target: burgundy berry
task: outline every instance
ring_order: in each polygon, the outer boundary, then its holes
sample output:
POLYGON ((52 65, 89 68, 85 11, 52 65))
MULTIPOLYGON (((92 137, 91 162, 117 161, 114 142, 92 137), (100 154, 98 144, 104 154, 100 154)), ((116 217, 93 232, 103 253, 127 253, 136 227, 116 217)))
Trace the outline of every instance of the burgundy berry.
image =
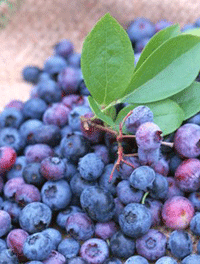
POLYGON ((41 200, 41 195, 39 189, 35 186, 31 184, 24 184, 19 188, 18 188, 15 194, 15 201, 22 207, 24 207, 26 204, 34 202, 40 202, 41 200))
POLYGON ((45 264, 64 264, 66 263, 66 259, 65 256, 58 252, 59 251, 52 250, 48 258, 43 261, 42 263, 45 264))
POLYGON ((118 230, 116 223, 113 221, 108 221, 110 222, 103 223, 99 223, 97 222, 95 226, 95 236, 104 240, 106 240, 112 237, 118 230))
POLYGON ((3 172, 9 171, 14 165, 16 160, 17 155, 15 151, 12 147, 6 146, 2 146, 4 147, 0 147, 0 173, 3 172))
POLYGON ((16 178, 15 178, 8 180, 4 186, 4 195, 7 199, 12 200, 14 200, 15 196, 16 193, 19 188, 21 188, 22 185, 26 183, 25 182, 23 178, 22 177, 18 177, 16 178))
POLYGON ((184 229, 188 227, 193 216, 194 216, 194 212, 195 212, 193 204, 185 197, 179 196, 174 196, 170 198, 164 203, 162 210, 162 218, 165 225, 170 228, 175 229, 184 229))
POLYGON ((41 162, 41 166, 40 171, 43 177, 48 180, 58 180, 64 178, 66 170, 66 164, 63 159, 62 159, 58 157, 47 157, 41 162))
POLYGON ((25 156, 27 160, 28 163, 35 162, 40 162, 47 157, 53 156, 54 153, 52 148, 45 144, 36 144, 34 145, 30 145, 25 148, 25 156))
POLYGON ((168 199, 174 196, 184 196, 184 192, 181 190, 180 189, 177 185, 176 181, 175 181, 174 177, 167 177, 168 185, 168 191, 166 199, 168 199))
POLYGON ((92 238, 90 239, 89 239, 82 244, 80 250, 80 256, 91 264, 103 264, 105 260, 109 257, 109 248, 107 244, 104 240, 96 238, 92 238))
POLYGON ((18 228, 19 229, 14 229, 9 232, 7 236, 6 241, 8 246, 17 256, 20 262, 23 261, 27 261, 28 259, 24 256, 23 251, 23 246, 26 239, 29 235, 25 230, 18 228))
POLYGON ((199 156, 200 154, 200 126, 195 124, 189 123, 181 126, 176 132, 174 138, 174 147, 175 149, 181 157, 186 158, 195 158, 199 156))

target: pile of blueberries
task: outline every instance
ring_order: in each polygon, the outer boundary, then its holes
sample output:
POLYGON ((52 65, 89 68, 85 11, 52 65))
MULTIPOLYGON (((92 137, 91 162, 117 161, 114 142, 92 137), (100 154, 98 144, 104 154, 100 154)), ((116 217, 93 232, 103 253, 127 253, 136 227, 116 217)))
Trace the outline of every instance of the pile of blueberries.
MULTIPOLYGON (((81 121, 80 116, 93 117, 87 98, 89 92, 84 82, 80 66, 80 54, 75 52, 73 44, 70 40, 62 40, 54 46, 54 54, 45 61, 42 69, 35 66, 24 67, 22 74, 25 81, 33 84, 30 99, 25 102, 13 99, 0 114, 0 264, 28 263, 33 264, 146 264, 150 263, 163 264, 199 264, 200 260, 200 240, 194 249, 191 233, 198 240, 200 230, 200 113, 185 121, 177 131, 163 138, 160 129, 153 121, 153 114, 149 108, 141 105, 135 109, 125 122, 126 128, 136 139, 124 139, 123 144, 125 160, 132 164, 134 168, 124 163, 114 173, 112 181, 109 181, 110 175, 117 158, 117 142, 113 135, 93 127, 88 129, 81 121), (170 232, 168 237, 162 231, 162 227, 169 228, 170 232), (173 147, 162 142, 174 142, 173 147), (135 156, 125 155, 136 152, 135 156)), ((138 57, 148 41, 155 33, 171 24, 164 20, 154 24, 144 18, 136 18, 126 29, 138 57)), ((193 25, 187 25, 183 30, 200 26, 200 19, 193 25)), ((116 106, 117 114, 123 107, 123 103, 116 106)), ((102 124, 101 120, 96 120, 97 124, 102 124)))

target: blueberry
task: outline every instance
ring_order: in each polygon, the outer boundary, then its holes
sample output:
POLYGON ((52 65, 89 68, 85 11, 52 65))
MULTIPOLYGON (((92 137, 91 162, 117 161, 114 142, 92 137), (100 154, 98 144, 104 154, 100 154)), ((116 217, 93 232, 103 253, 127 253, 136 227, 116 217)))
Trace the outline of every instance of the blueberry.
POLYGON ((32 260, 34 261, 30 261, 25 264, 41 264, 45 263, 40 261, 36 261, 32 260))
POLYGON ((187 123, 192 123, 198 125, 200 125, 200 112, 198 112, 198 113, 194 115, 190 118, 185 121, 187 123))
POLYGON ((153 183, 156 177, 155 171, 151 168, 148 166, 141 166, 137 168, 131 173, 131 174, 129 179, 130 185, 136 189, 138 189, 146 192, 147 191, 153 187, 153 183))
POLYGON ((53 242, 55 250, 56 248, 57 250, 58 245, 62 240, 62 236, 60 232, 61 231, 56 230, 58 229, 52 228, 48 228, 44 230, 43 229, 42 234, 43 234, 50 237, 50 238, 53 242))
POLYGON ((189 24, 184 25, 181 29, 182 32, 193 29, 197 28, 195 24, 191 23, 187 23, 189 24))
POLYGON ((145 201, 144 205, 151 211, 152 217, 152 226, 156 226, 155 227, 160 225, 161 221, 161 216, 162 208, 163 204, 158 200, 153 199, 151 198, 147 198, 146 200, 145 198, 145 201))
POLYGON ((134 255, 136 256, 133 256, 127 259, 125 263, 123 264, 149 264, 149 262, 143 257, 138 255, 134 255))
POLYGON ((169 190, 168 188, 168 193, 166 197, 168 199, 174 196, 184 196, 184 192, 179 189, 174 178, 175 177, 167 177, 168 184, 169 190))
POLYGON ((172 22, 167 21, 166 19, 161 19, 163 20, 159 20, 159 21, 155 23, 155 27, 156 31, 157 32, 161 30, 166 28, 167 27, 172 25, 172 22))
POLYGON ((196 213, 193 217, 190 222, 190 229, 193 233, 194 234, 198 236, 200 235, 200 213, 196 213))
POLYGON ((141 38, 143 39, 139 40, 135 43, 135 47, 134 51, 137 53, 142 52, 142 51, 145 47, 149 41, 151 39, 148 37, 144 37, 146 38, 141 38))
POLYGON ((161 199, 161 200, 165 199, 168 193, 168 188, 169 190, 167 178, 163 176, 160 174, 156 173, 155 178, 155 180, 153 182, 153 187, 150 189, 149 194, 152 198, 157 199, 161 199))
POLYGON ((34 184, 35 186, 40 187, 43 183, 44 185, 45 180, 42 175, 40 171, 41 165, 40 163, 34 162, 32 163, 30 163, 25 166, 22 172, 22 175, 26 183, 30 184, 34 184))
POLYGON ((131 187, 130 182, 127 180, 122 180, 122 181, 118 183, 117 188, 117 195, 121 202, 126 205, 130 203, 136 202, 139 203, 142 199, 144 193, 143 192, 143 191, 136 189, 131 187))
POLYGON ((182 260, 181 264, 191 264, 189 263, 195 264, 199 264, 200 262, 200 255, 194 254, 190 254, 190 255, 186 257, 182 260))
POLYGON ((41 200, 41 195, 39 189, 35 186, 31 184, 24 184, 20 187, 22 188, 18 188, 15 194, 15 201, 22 207, 24 207, 26 204, 34 202, 40 202, 41 200))
POLYGON ((39 98, 34 98, 27 100, 24 104, 23 111, 24 117, 27 119, 37 119, 41 120, 43 115, 47 108, 47 105, 44 100, 43 100, 39 98))
POLYGON ((108 149, 105 145, 101 144, 96 144, 93 146, 94 152, 94 153, 98 155, 101 158, 105 165, 109 164, 109 153, 108 149))
POLYGON ((68 59, 70 55, 72 55, 74 50, 74 46, 72 42, 71 41, 67 39, 63 39, 54 46, 54 50, 55 54, 61 56, 66 59, 68 59))
POLYGON ((175 230, 170 234, 169 239, 167 243, 167 248, 172 254, 174 256, 179 259, 182 259, 192 253, 192 241, 190 237, 188 232, 180 230, 175 230))
POLYGON ((81 208, 80 208, 76 206, 69 206, 64 209, 66 210, 61 211, 60 210, 57 216, 56 221, 56 222, 60 228, 61 227, 63 229, 65 229, 66 225, 66 222, 69 216, 74 213, 78 212, 82 212, 81 208))
POLYGON ((134 63, 136 66, 138 62, 142 52, 139 52, 134 54, 135 59, 134 63))
POLYGON ((134 255, 135 251, 135 241, 131 238, 126 236, 120 231, 118 231, 111 237, 110 242, 110 248, 111 252, 114 257, 123 258, 128 258, 133 255, 134 255))
POLYGON ((104 240, 96 238, 93 238, 89 239, 82 244, 80 250, 80 255, 83 259, 87 261, 91 264, 103 264, 106 259, 108 258, 109 254, 109 248, 107 244, 104 240))
POLYGON ((76 173, 78 173, 77 167, 69 161, 67 161, 65 162, 66 168, 64 179, 66 179, 69 183, 71 179, 76 173))
POLYGON ((71 133, 72 135, 72 131, 73 132, 71 127, 68 125, 64 126, 60 131, 62 139, 63 138, 66 136, 70 135, 71 133))
POLYGON ((119 216, 122 212, 124 208, 124 206, 118 197, 117 197, 114 199, 115 207, 113 219, 118 223, 118 220, 119 216))
POLYGON ((61 101, 62 96, 62 92, 60 88, 57 83, 53 80, 49 79, 45 80, 41 80, 38 84, 37 86, 38 96, 48 104, 50 104, 61 101))
POLYGON ((43 124, 40 120, 36 119, 31 119, 26 121, 20 126, 20 127, 19 131, 22 136, 28 145, 29 144, 33 144, 34 141, 32 141, 33 135, 33 133, 34 129, 42 125, 43 124))
POLYGON ((197 254, 200 255, 200 239, 197 244, 197 254))
POLYGON ((27 160, 28 163, 35 162, 40 162, 47 157, 52 156, 53 156, 53 151, 51 147, 46 144, 37 144, 33 145, 30 145, 25 148, 24 153, 25 151, 25 156, 27 160))
POLYGON ((119 216, 119 224, 123 233, 129 237, 138 238, 142 236, 147 233, 150 228, 152 224, 152 216, 150 210, 147 208, 142 204, 135 203, 131 203, 127 205, 126 205, 123 210, 121 214, 119 216))
POLYGON ((0 210, 0 237, 1 237, 7 234, 10 230, 12 228, 11 223, 11 218, 9 214, 5 211, 4 210, 0 210))
POLYGON ((18 129, 20 125, 21 125, 24 120, 24 118, 21 110, 20 110, 13 108, 6 108, 1 112, 0 117, 0 125, 2 128, 5 127, 11 127, 16 128, 18 129))
POLYGON ((88 262, 81 257, 73 257, 75 258, 71 258, 68 260, 68 264, 90 264, 88 262))
POLYGON ((16 159, 15 163, 13 167, 9 172, 8 170, 7 177, 8 180, 14 178, 18 177, 22 177, 22 174, 23 170, 27 164, 27 162, 25 156, 18 156, 16 159))
POLYGON ((0 252, 1 252, 5 249, 7 249, 7 244, 5 240, 1 239, 0 240, 0 252))
POLYGON ((1 207, 2 207, 1 209, 9 213, 10 216, 13 223, 18 223, 19 221, 19 217, 21 213, 22 208, 15 202, 12 202, 8 200, 6 200, 2 203, 1 207))
POLYGON ((81 212, 77 212, 69 215, 69 217, 68 217, 65 225, 67 233, 71 235, 74 238, 78 240, 86 240, 92 237, 94 233, 94 225, 91 219, 87 214, 81 212))
POLYGON ((154 261, 165 255, 166 251, 167 238, 166 237, 163 233, 159 231, 154 229, 150 229, 145 235, 140 238, 139 237, 136 241, 136 249, 138 254, 142 256, 151 261, 154 261))
POLYGON ((183 160, 177 155, 173 155, 170 159, 169 164, 169 168, 172 175, 174 175, 176 170, 180 164, 181 164, 183 160))
POLYGON ((102 264, 122 264, 122 263, 118 258, 112 257, 113 258, 109 258, 102 264))
POLYGON ((89 107, 83 106, 77 106, 75 107, 70 111, 69 116, 69 122, 68 120, 69 125, 72 129, 72 131, 81 131, 81 122, 80 117, 85 115, 87 113, 91 112, 91 109, 89 107))
POLYGON ((66 259, 65 256, 58 252, 59 251, 52 250, 48 258, 43 261, 42 263, 45 264, 64 264, 66 263, 66 259))
POLYGON ((57 77, 57 76, 61 71, 67 67, 67 63, 65 59, 60 56, 56 55, 55 56, 51 56, 47 59, 46 60, 44 63, 44 71, 48 73, 53 77, 57 77))
POLYGON ((84 81, 85 80, 81 79, 78 85, 78 90, 81 95, 89 96, 90 94, 90 92, 86 86, 84 81))
POLYGON ((112 194, 109 192, 100 187, 95 186, 91 186, 84 189, 81 194, 80 199, 81 205, 82 207, 88 214, 93 220, 101 222, 106 222, 111 220, 114 214, 115 206, 114 200, 112 194))
POLYGON ((44 203, 50 207, 51 209, 55 211, 63 209, 67 206, 68 206, 71 200, 72 196, 71 188, 67 182, 67 181, 60 179, 62 180, 54 181, 49 181, 45 182, 43 186, 42 185, 41 194, 43 203, 44 203))
POLYGON ((21 185, 23 185, 25 183, 23 178, 21 177, 16 177, 18 178, 14 178, 7 181, 4 186, 4 190, 3 188, 5 198, 9 199, 10 201, 14 201, 15 196, 16 192, 20 187, 21 189, 21 185))
POLYGON ((110 238, 116 233, 118 229, 116 223, 113 221, 108 221, 110 222, 102 223, 96 223, 95 228, 95 236, 105 240, 110 238))
POLYGON ((67 59, 68 62, 70 66, 77 68, 80 68, 81 66, 81 53, 77 53, 75 52, 71 54, 70 54, 67 59))
POLYGON ((121 179, 126 180, 128 180, 131 174, 134 170, 135 167, 135 169, 139 167, 140 165, 138 157, 126 157, 123 159, 127 161, 132 164, 133 164, 134 168, 124 163, 120 164, 119 172, 121 177, 121 179))
POLYGON ((73 109, 78 106, 83 106, 85 101, 83 97, 83 96, 76 94, 71 94, 64 96, 62 99, 62 103, 66 106, 71 109, 73 109))
POLYGON ((5 250, 0 251, 0 264, 19 264, 17 256, 14 254, 12 250, 8 249, 3 249, 5 250))
POLYGON ((66 259, 71 259, 69 258, 76 257, 78 255, 80 248, 80 243, 76 240, 73 238, 66 238, 62 240, 58 246, 58 252, 64 255, 66 259))
POLYGON ((178 264, 176 260, 168 256, 164 256, 164 257, 159 258, 156 262, 155 264, 178 264))
POLYGON ((190 195, 188 197, 189 201, 190 200, 194 207, 195 211, 200 211, 200 192, 198 191, 199 192, 194 192, 190 193, 190 195))
POLYGON ((40 260, 38 261, 44 260, 50 255, 51 251, 53 248, 53 242, 49 237, 44 235, 42 232, 38 232, 28 236, 23 246, 23 253, 28 259, 33 260, 40 260))
POLYGON ((19 218, 19 223, 21 228, 30 233, 35 233, 43 230, 48 227, 51 221, 52 215, 51 209, 45 204, 40 202, 33 202, 28 204, 22 209, 21 214, 19 218))
POLYGON ((151 166, 154 170, 156 172, 164 176, 168 176, 169 170, 169 163, 167 159, 168 158, 166 158, 161 154, 157 162, 152 164, 151 166))
POLYGON ((25 67, 24 67, 22 71, 22 75, 23 79, 27 82, 29 82, 33 84, 36 84, 38 81, 40 75, 42 71, 41 70, 41 69, 36 66, 27 66, 25 67))
POLYGON ((103 161, 94 153, 89 153, 87 154, 81 158, 80 159, 78 165, 78 169, 80 173, 82 178, 88 181, 94 181, 98 178, 100 177, 103 172, 105 166, 103 161))
POLYGON ((41 166, 40 171, 44 178, 48 180, 58 180, 64 178, 66 170, 66 165, 64 160, 58 157, 47 157, 41 162, 41 166))
POLYGON ((139 161, 141 165, 147 165, 152 167, 153 166, 158 163, 160 155, 160 150, 158 147, 157 149, 145 150, 139 147, 138 148, 138 155, 139 161))
POLYGON ((23 109, 24 102, 23 102, 20 100, 12 100, 7 104, 5 105, 4 109, 9 108, 13 108, 20 111, 23 109))
POLYGON ((199 18, 195 21, 195 25, 198 27, 200 27, 200 18, 199 18))

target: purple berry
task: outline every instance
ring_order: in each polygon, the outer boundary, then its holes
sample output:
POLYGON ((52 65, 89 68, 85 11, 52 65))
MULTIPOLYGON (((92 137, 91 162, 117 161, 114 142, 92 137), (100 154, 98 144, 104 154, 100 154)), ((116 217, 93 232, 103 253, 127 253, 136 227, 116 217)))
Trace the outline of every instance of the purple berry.
POLYGON ((35 162, 31 163, 30 163, 25 166, 22 172, 23 179, 24 179, 26 183, 35 185, 35 186, 39 187, 43 184, 45 180, 40 171, 41 167, 41 163, 35 162))
POLYGON ((74 46, 72 42, 71 41, 67 39, 64 39, 60 41, 54 46, 54 51, 55 55, 57 55, 61 56, 66 59, 68 59, 70 55, 72 55, 74 50, 74 46))
POLYGON ((167 199, 168 199, 174 196, 184 196, 184 192, 180 190, 176 183, 175 179, 173 178, 175 177, 167 177, 168 185, 169 188, 168 191, 166 198, 167 199))
POLYGON ((19 177, 15 178, 8 180, 4 186, 4 195, 7 199, 15 201, 14 200, 16 192, 20 187, 21 189, 21 185, 25 184, 24 179, 22 177, 19 177))
POLYGON ((118 229, 116 223, 113 221, 108 221, 110 222, 102 223, 96 223, 95 228, 95 236, 104 240, 111 238, 117 231, 118 229))
POLYGON ((41 195, 39 189, 35 186, 31 184, 23 184, 22 186, 18 188, 15 194, 15 200, 20 206, 24 207, 26 204, 34 202, 40 202, 41 200, 41 195))
POLYGON ((33 145, 28 145, 25 149, 25 156, 27 160, 28 163, 35 162, 40 162, 47 157, 53 156, 54 153, 53 152, 52 148, 45 144, 37 144, 33 145))
POLYGON ((66 257, 65 259, 64 255, 60 254, 58 251, 52 250, 48 258, 43 261, 42 263, 45 264, 65 264, 66 262, 66 257))
POLYGON ((162 208, 163 204, 159 201, 151 198, 147 198, 146 200, 145 198, 145 202, 144 205, 151 211, 152 217, 152 223, 151 227, 155 227, 160 225, 161 223, 161 216, 162 208))
POLYGON ((13 223, 18 223, 19 221, 19 217, 21 213, 22 208, 16 203, 14 202, 10 202, 9 200, 5 200, 1 205, 1 209, 9 213, 10 216, 13 223))
POLYGON ((14 178, 18 177, 22 177, 23 170, 27 164, 27 162, 25 156, 18 156, 16 159, 15 163, 13 167, 9 172, 8 170, 7 177, 8 180, 14 178))
POLYGON ((161 156, 155 164, 154 162, 151 166, 154 170, 155 172, 160 174, 164 176, 168 176, 169 170, 169 163, 164 156, 161 156))
POLYGON ((109 164, 109 153, 108 149, 105 145, 101 144, 98 144, 93 146, 94 150, 94 153, 101 158, 105 165, 109 164))
POLYGON ((4 210, 0 210, 0 237, 1 237, 7 234, 10 230, 12 228, 11 223, 11 218, 9 214, 5 211, 4 210))
POLYGON ((42 160, 41 165, 40 171, 43 177, 48 180, 58 180, 64 178, 66 170, 66 165, 63 159, 62 159, 58 157, 48 157, 42 160))
POLYGON ((160 150, 159 148, 155 149, 145 150, 139 147, 138 148, 138 155, 139 161, 141 165, 145 165, 153 167, 154 166, 159 162, 160 154, 160 150))
POLYGON ((172 25, 172 22, 167 21, 166 19, 161 19, 163 20, 159 20, 159 21, 155 23, 155 27, 156 31, 157 32, 167 27, 172 25))

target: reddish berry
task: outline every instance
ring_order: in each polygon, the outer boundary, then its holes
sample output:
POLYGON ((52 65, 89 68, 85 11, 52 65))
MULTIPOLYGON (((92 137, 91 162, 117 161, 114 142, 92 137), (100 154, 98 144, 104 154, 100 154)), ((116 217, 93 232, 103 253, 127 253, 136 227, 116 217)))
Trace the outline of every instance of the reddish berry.
POLYGON ((14 166, 16 159, 17 155, 15 151, 12 147, 6 146, 4 146, 0 148, 0 173, 3 172, 8 171, 14 166))

